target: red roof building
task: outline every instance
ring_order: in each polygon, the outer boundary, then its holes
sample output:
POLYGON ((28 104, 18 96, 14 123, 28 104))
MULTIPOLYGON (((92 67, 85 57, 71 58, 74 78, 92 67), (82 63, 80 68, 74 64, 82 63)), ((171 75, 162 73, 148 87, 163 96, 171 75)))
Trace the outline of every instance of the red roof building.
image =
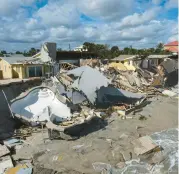
POLYGON ((178 53, 178 41, 174 41, 169 43, 168 43, 164 45, 164 49, 174 53, 178 53))
POLYGON ((178 46, 178 41, 172 41, 174 42, 170 42, 164 45, 165 46, 178 46))

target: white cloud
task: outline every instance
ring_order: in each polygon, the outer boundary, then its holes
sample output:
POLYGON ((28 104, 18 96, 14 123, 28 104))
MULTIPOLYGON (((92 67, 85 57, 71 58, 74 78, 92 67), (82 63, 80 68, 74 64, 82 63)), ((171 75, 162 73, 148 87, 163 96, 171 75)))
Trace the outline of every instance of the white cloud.
MULTIPOLYGON (((113 25, 104 27, 103 28, 102 30, 99 30, 101 37, 102 40, 117 41, 139 41, 145 38, 150 37, 155 37, 156 35, 160 35, 157 33, 163 30, 163 23, 156 21, 151 21, 150 23, 146 25, 142 25, 131 28, 126 28, 118 29, 116 28, 114 22, 113 25)), ((117 23, 116 25, 118 25, 117 23)))
POLYGON ((61 27, 56 28, 52 28, 51 27, 50 32, 51 37, 57 38, 55 37, 59 38, 63 38, 67 37, 67 32, 68 34, 69 29, 63 26, 61 27))
POLYGON ((151 9, 150 9, 144 12, 143 14, 135 13, 133 15, 127 16, 124 18, 122 20, 119 26, 120 27, 129 27, 143 24, 150 21, 155 18, 158 13, 159 13, 161 9, 160 7, 156 7, 151 9))
POLYGON ((174 34, 176 35, 173 35, 168 38, 168 42, 170 42, 178 40, 178 34, 174 34))
POLYGON ((99 19, 103 19, 108 20, 120 18, 134 10, 135 5, 135 1, 133 0, 86 0, 84 1, 78 0, 77 3, 78 1, 77 5, 82 12, 87 15, 91 17, 96 17, 99 19))
POLYGON ((163 0, 152 0, 152 3, 156 5, 160 4, 162 1, 163 0))
MULTIPOLYGON (((16 48, 22 51, 27 48, 40 46, 45 41, 51 41, 56 42, 62 47, 67 48, 69 43, 74 45, 81 44, 86 41, 113 45, 115 44, 121 47, 132 45, 135 47, 151 47, 156 45, 160 41, 164 42, 164 43, 177 37, 178 34, 177 21, 164 19, 157 20, 158 13, 164 9, 157 6, 160 0, 155 0, 149 2, 154 5, 149 8, 148 4, 139 12, 135 6, 134 8, 135 0, 79 0, 73 1, 75 0, 49 0, 47 4, 41 8, 34 11, 32 9, 32 14, 30 17, 27 8, 23 8, 22 6, 34 5, 35 0, 1 0, 2 4, 0 7, 0 49, 14 49, 16 48), (87 21, 80 18, 81 14, 85 14, 95 20, 93 21, 87 21), (135 13, 131 12, 135 9, 135 13), (3 10, 1 9, 3 5, 3 10)), ((166 4, 173 0, 169 0, 165 5, 170 7, 172 6, 166 4)))
POLYGON ((116 25, 120 25, 118 23, 106 24, 96 24, 96 27, 92 26, 86 26, 88 27, 81 26, 75 29, 71 29, 64 27, 57 28, 53 28, 51 31, 53 34, 53 38, 59 40, 60 42, 63 41, 63 43, 78 42, 80 41, 82 43, 86 41, 100 42, 104 43, 108 43, 113 45, 114 43, 121 44, 129 46, 129 44, 134 46, 135 47, 150 47, 155 46, 158 42, 159 40, 163 40, 164 44, 166 42, 168 38, 172 35, 172 29, 170 33, 170 30, 171 26, 175 26, 176 23, 168 20, 160 21, 153 20, 148 23, 148 24, 136 26, 131 28, 116 28, 116 25))
POLYGON ((169 42, 173 41, 178 40, 178 24, 175 24, 172 29, 171 31, 171 35, 168 39, 169 42))
POLYGON ((80 15, 77 9, 74 5, 69 2, 70 3, 66 3, 59 1, 50 1, 47 5, 39 9, 37 13, 36 12, 36 17, 39 17, 41 20, 43 24, 50 26, 66 26, 71 27, 78 26, 80 23, 80 15))
POLYGON ((22 30, 20 31, 16 31, 16 32, 15 36, 13 33, 5 32, 4 31, 3 35, 0 35, 0 39, 3 41, 7 42, 22 43, 35 43, 46 39, 47 37, 48 39, 48 32, 43 30, 37 31, 30 31, 22 30))
POLYGON ((0 15, 5 15, 5 16, 9 15, 7 16, 14 14, 22 5, 24 6, 28 6, 32 4, 35 0, 1 0, 0 3, 0 15))
POLYGON ((29 31, 34 30, 39 30, 46 29, 46 28, 40 21, 35 18, 32 18, 28 19, 24 21, 25 25, 23 26, 25 30, 31 30, 29 31))
POLYGON ((90 39, 94 40, 97 39, 95 40, 99 39, 100 34, 97 29, 98 28, 91 27, 87 27, 84 29, 85 37, 85 38, 89 40, 90 39))
POLYGON ((178 0, 168 0, 165 5, 166 10, 167 9, 178 8, 178 0))

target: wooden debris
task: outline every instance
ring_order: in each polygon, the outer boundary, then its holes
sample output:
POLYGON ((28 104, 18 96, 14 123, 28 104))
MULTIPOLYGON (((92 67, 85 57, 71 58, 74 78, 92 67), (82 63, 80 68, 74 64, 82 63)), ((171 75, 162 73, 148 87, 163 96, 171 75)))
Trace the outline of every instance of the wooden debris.
POLYGON ((134 151, 136 154, 137 155, 143 155, 157 150, 158 148, 159 150, 159 146, 152 140, 150 136, 142 136, 144 137, 140 137, 139 139, 133 141, 132 144, 135 146, 134 151))
POLYGON ((22 144, 22 143, 19 139, 11 138, 12 139, 8 139, 3 141, 4 145, 5 145, 10 148, 14 147, 14 146, 22 144))

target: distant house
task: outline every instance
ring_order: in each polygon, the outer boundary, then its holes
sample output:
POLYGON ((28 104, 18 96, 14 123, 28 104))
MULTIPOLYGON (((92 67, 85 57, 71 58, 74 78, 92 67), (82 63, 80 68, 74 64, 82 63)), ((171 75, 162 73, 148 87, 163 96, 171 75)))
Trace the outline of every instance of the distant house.
POLYGON ((80 51, 78 52, 88 51, 88 49, 86 47, 85 49, 83 45, 82 45, 78 47, 76 47, 75 46, 74 51, 80 51))
POLYGON ((173 60, 177 60, 177 56, 175 55, 149 55, 149 56, 142 60, 140 66, 141 68, 150 70, 150 71, 154 70, 155 73, 157 66, 161 64, 162 62, 173 59, 173 60))
POLYGON ((146 59, 142 60, 141 65, 142 68, 147 69, 151 69, 152 67, 156 67, 157 66, 162 62, 171 56, 172 55, 149 55, 146 59))
POLYGON ((115 63, 120 62, 124 64, 124 66, 128 69, 126 70, 131 70, 135 71, 136 67, 135 69, 135 65, 134 60, 135 62, 138 58, 138 56, 136 55, 121 55, 117 57, 110 60, 112 62, 117 62, 115 63))
POLYGON ((49 72, 50 70, 50 65, 45 64, 42 62, 31 57, 25 57, 21 54, 10 54, 12 55, 7 55, 4 57, 0 57, 0 78, 3 79, 19 78, 22 79, 33 77, 41 77, 45 75, 45 73, 49 72))
POLYGON ((51 43, 47 42, 42 45, 40 52, 35 55, 31 57, 25 57, 24 55, 20 54, 12 54, 4 55, 4 57, 0 57, 0 79, 4 79, 19 78, 21 79, 33 77, 37 77, 48 76, 53 74, 55 75, 59 70, 59 65, 57 61, 56 60, 56 43, 51 43))
POLYGON ((175 41, 168 43, 164 45, 164 50, 167 50, 175 54, 178 54, 178 41, 175 41))

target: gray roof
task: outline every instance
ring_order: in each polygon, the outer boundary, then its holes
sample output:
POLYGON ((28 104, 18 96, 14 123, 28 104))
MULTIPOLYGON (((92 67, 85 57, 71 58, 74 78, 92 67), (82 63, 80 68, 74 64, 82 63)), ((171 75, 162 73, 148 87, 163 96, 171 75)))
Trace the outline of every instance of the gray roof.
POLYGON ((151 59, 162 59, 170 57, 172 55, 149 55, 148 58, 151 59))
POLYGON ((116 57, 110 60, 118 61, 122 61, 128 59, 133 59, 137 57, 137 55, 121 55, 117 57, 116 57))
POLYGON ((10 55, 5 55, 5 57, 0 57, 10 64, 20 63, 21 61, 21 63, 27 61, 33 60, 33 58, 31 57, 25 57, 24 55, 20 54, 8 54, 10 55))

